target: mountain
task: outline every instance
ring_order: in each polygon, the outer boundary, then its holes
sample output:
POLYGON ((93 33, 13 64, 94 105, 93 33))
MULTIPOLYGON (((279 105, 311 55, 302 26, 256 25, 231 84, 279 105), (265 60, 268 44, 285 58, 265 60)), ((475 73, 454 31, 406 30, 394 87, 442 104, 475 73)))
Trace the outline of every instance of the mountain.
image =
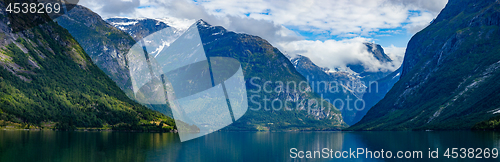
POLYGON ((123 31, 129 34, 133 39, 137 41, 143 39, 147 36, 155 32, 164 32, 161 34, 165 37, 160 38, 160 40, 145 40, 143 41, 156 44, 157 49, 152 52, 152 55, 156 56, 159 52, 168 47, 187 30, 188 26, 184 25, 187 23, 195 23, 188 20, 184 20, 168 19, 169 18, 161 19, 153 19, 141 18, 137 19, 127 18, 110 18, 105 20, 106 22, 123 31), (170 22, 170 25, 166 24, 170 22), (172 23, 176 23, 175 25, 172 23))
MULTIPOLYGON (((223 130, 339 130, 347 126, 343 121, 339 111, 330 104, 323 100, 316 94, 308 91, 310 85, 302 86, 300 89, 295 86, 286 87, 282 84, 291 83, 298 83, 302 82, 307 83, 305 78, 298 73, 290 62, 280 51, 265 40, 256 36, 228 31, 220 26, 213 26, 202 20, 194 24, 198 29, 205 53, 209 57, 215 57, 220 56, 234 58, 241 62, 246 84, 247 93, 249 105, 249 110, 238 120, 223 130), (304 102, 300 105, 299 101, 308 101, 312 100, 317 102, 304 102), (290 110, 285 109, 285 105, 294 109, 290 110), (272 91, 266 93, 267 89, 272 89, 272 91)), ((114 19, 106 20, 125 31, 131 31, 131 35, 142 32, 135 30, 131 30, 119 25, 124 24, 114 19)), ((164 40, 143 40, 152 43, 158 42, 158 53, 169 45, 161 46, 164 40)), ((135 27, 136 28, 152 31, 151 26, 135 27)), ((173 28, 166 32, 178 30, 169 24, 165 24, 173 28)), ((145 19, 129 19, 128 21, 134 22, 145 19)), ((155 24, 161 24, 161 21, 156 20, 155 24)))
MULTIPOLYGON (((152 111, 130 100, 111 79, 94 64, 84 50, 66 29, 51 21, 27 30, 14 33, 8 24, 12 20, 28 22, 32 21, 21 16, 8 14, 2 9, 0 19, 0 37, 3 41, 0 45, 0 125, 12 125, 21 128, 45 127, 63 129, 73 129, 77 127, 153 130, 172 130, 175 126, 173 120, 157 112, 152 111), (169 125, 149 124, 155 122, 169 125), (10 21, 9 17, 15 17, 10 21)), ((0 7, 4 9, 5 5, 1 0, 0 7)), ((48 19, 47 15, 40 15, 48 19)))
MULTIPOLYGON (((364 82, 366 86, 370 81, 375 81, 379 79, 383 78, 393 72, 391 71, 382 71, 372 72, 365 68, 367 66, 362 63, 359 63, 355 64, 350 64, 346 66, 362 79, 360 80, 364 82)), ((384 49, 379 45, 378 44, 365 42, 366 43, 362 43, 366 46, 367 50, 366 51, 372 55, 379 63, 383 64, 388 63, 393 61, 384 51, 384 49)))
POLYGON ((265 40, 257 36, 228 31, 222 27, 218 26, 213 26, 203 21, 199 21, 197 24, 205 52, 209 56, 221 56, 235 58, 241 62, 247 86, 247 90, 249 101, 249 109, 256 109, 262 104, 262 109, 256 111, 250 110, 239 120, 227 127, 228 130, 253 128, 260 129, 268 129, 273 130, 277 129, 298 130, 339 130, 345 126, 339 111, 314 93, 307 90, 310 86, 302 87, 298 85, 294 86, 287 83, 308 83, 295 69, 289 60, 280 51, 265 40), (258 87, 267 85, 274 90, 269 93, 265 89, 258 87), (293 110, 286 110, 284 105, 290 106, 293 110), (283 106, 282 110, 273 110, 273 105, 278 109, 283 106), (282 105, 271 101, 283 101, 282 105), (265 104, 269 104, 267 108, 271 110, 266 110, 265 104), (301 106, 302 101, 308 101, 301 106), (264 100, 269 97, 269 101, 264 100), (288 105, 286 101, 291 101, 288 105), (251 96, 257 96, 255 99, 251 96))
POLYGON ((375 58, 379 61, 384 63, 389 62, 393 61, 392 60, 389 56, 386 55, 383 48, 378 44, 373 43, 369 43, 365 42, 364 45, 367 46, 367 51, 371 52, 375 58))
POLYGON ((165 28, 171 27, 163 22, 152 19, 140 19, 118 18, 110 18, 105 21, 106 22, 129 34, 136 40, 142 39, 143 38, 155 32, 165 28))
POLYGON ((67 13, 56 19, 58 24, 69 31, 72 36, 74 37, 96 65, 108 75, 111 79, 115 81, 118 86, 127 93, 131 93, 131 83, 125 55, 135 42, 131 36, 124 32, 105 22, 99 15, 84 7, 79 5, 77 5, 67 13))
POLYGON ((352 126, 349 130, 417 130, 440 129, 498 129, 500 100, 500 85, 498 81, 500 77, 500 35, 500 2, 495 0, 450 0, 435 20, 427 27, 413 36, 408 45, 402 68, 401 78, 381 101, 370 110, 360 122, 352 126))
MULTIPOLYGON (((298 72, 305 77, 312 86, 314 91, 341 110, 344 121, 348 124, 352 125, 359 121, 367 111, 381 99, 400 77, 394 76, 398 73, 389 71, 385 72, 371 72, 366 69, 363 64, 352 64, 347 66, 352 70, 350 71, 343 71, 337 70, 333 71, 327 68, 320 67, 312 62, 308 57, 298 55, 290 60, 298 72)), ((376 59, 382 63, 392 62, 389 56, 386 55, 383 49, 380 45, 372 43, 364 43, 368 52, 372 54, 376 59)))
POLYGON ((291 60, 291 61, 298 72, 305 77, 311 86, 313 86, 312 91, 319 94, 322 98, 327 100, 340 110, 344 121, 350 125, 356 123, 351 119, 356 116, 356 112, 353 108, 354 100, 362 97, 357 97, 358 95, 362 96, 363 94, 359 91, 366 89, 365 85, 361 82, 360 78, 353 75, 347 72, 327 72, 329 69, 322 68, 313 63, 310 59, 304 56, 299 55, 291 60))

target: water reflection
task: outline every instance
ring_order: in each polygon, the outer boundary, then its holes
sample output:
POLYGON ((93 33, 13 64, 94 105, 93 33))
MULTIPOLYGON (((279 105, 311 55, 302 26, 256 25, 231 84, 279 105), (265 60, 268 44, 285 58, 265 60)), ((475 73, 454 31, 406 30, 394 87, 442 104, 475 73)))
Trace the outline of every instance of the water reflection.
POLYGON ((146 151, 153 149, 159 149, 179 141, 175 134, 165 133, 134 133, 112 132, 71 132, 49 131, 0 131, 0 161, 92 161, 145 161, 147 158, 146 151))
MULTIPOLYGON (((442 156, 446 148, 500 148, 500 132, 472 132, 468 131, 450 132, 216 132, 200 138, 181 143, 177 134, 171 133, 141 133, 119 132, 69 132, 47 131, 0 131, 0 161, 144 161, 305 161, 304 159, 290 159, 290 149, 320 151, 324 148, 340 151, 359 148, 366 148, 374 151, 383 149, 387 151, 414 151, 424 151, 424 159, 418 159, 414 161, 429 161, 426 157, 429 148, 440 148, 440 161, 449 160, 442 156)), ((408 161, 408 159, 364 159, 364 155, 359 157, 362 159, 310 159, 306 161, 383 161, 400 160, 408 161)), ((460 159, 464 161, 471 161, 471 159, 460 159)))

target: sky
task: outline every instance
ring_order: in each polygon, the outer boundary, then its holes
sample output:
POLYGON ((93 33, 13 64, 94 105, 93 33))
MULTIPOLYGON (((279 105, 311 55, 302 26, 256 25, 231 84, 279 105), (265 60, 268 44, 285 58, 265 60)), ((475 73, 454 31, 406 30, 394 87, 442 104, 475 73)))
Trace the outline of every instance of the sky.
POLYGON ((117 17, 144 18, 172 18, 184 20, 194 20, 202 19, 213 25, 218 25, 232 31, 259 36, 267 40, 282 52, 292 57, 299 55, 307 56, 317 65, 323 67, 344 69, 349 64, 361 63, 370 71, 392 71, 397 69, 402 63, 407 43, 413 35, 427 26, 439 13, 445 7, 447 0, 124 0, 86 0, 79 3, 84 6, 99 14, 104 18, 117 17), (383 65, 365 50, 364 42, 368 42, 380 44, 388 55, 394 61, 383 65))

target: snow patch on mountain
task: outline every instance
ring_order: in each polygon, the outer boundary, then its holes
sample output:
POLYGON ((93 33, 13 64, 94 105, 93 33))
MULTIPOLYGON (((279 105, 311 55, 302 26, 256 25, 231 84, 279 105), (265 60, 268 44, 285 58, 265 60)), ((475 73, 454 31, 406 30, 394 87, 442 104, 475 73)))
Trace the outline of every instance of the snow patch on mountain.
POLYGON ((116 26, 128 26, 137 24, 139 21, 131 21, 129 22, 112 22, 111 25, 116 26))
POLYGON ((114 17, 106 20, 107 22, 121 30, 126 32, 130 34, 136 40, 142 39, 146 44, 150 44, 158 47, 152 51, 149 51, 151 55, 155 56, 155 57, 165 49, 185 32, 191 25, 195 23, 195 20, 174 18, 166 17, 168 18, 157 18, 153 19, 145 18, 134 18, 118 17, 114 17), (157 40, 148 40, 151 39, 149 35, 161 30, 163 37, 159 39, 157 38, 152 38, 157 40))
POLYGON ((190 26, 196 22, 196 20, 192 19, 184 19, 169 17, 165 17, 167 18, 159 18, 153 19, 162 22, 178 30, 179 31, 183 31, 187 30, 190 26))

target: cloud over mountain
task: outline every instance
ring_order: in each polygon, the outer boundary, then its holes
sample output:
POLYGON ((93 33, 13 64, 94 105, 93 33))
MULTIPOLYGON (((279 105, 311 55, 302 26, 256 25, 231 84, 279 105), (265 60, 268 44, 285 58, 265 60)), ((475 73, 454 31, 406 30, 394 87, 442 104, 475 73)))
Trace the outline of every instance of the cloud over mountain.
POLYGON ((338 68, 346 70, 348 64, 362 64, 369 72, 376 72, 380 71, 384 72, 396 70, 401 65, 404 52, 404 48, 391 47, 387 47, 386 54, 394 61, 390 62, 382 62, 376 59, 372 54, 367 51, 367 46, 362 43, 369 42, 371 40, 364 38, 359 37, 355 38, 338 41, 334 40, 318 41, 320 40, 313 41, 307 40, 295 41, 281 44, 282 47, 290 51, 284 51, 293 57, 296 55, 302 55, 308 57, 316 64, 321 67, 327 67, 331 69, 338 68))

